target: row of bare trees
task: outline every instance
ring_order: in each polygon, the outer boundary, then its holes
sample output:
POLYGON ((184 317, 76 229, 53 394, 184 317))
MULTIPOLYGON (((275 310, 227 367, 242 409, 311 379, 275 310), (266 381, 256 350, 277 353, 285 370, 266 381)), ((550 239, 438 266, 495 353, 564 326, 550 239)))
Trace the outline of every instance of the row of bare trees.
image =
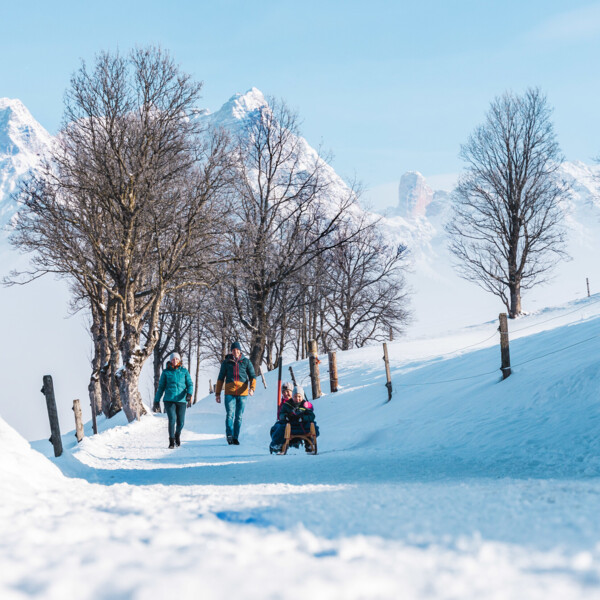
POLYGON ((401 330, 408 317, 406 291, 402 274, 407 251, 385 243, 374 219, 368 220, 357 210, 355 190, 340 187, 331 170, 318 154, 307 150, 298 132, 297 117, 283 103, 272 101, 259 109, 254 118, 245 124, 236 139, 228 230, 222 234, 220 246, 227 261, 220 270, 218 279, 209 288, 195 291, 188 320, 190 336, 195 336, 196 356, 204 355, 218 361, 224 357, 232 339, 242 340, 256 369, 263 365, 269 370, 276 366, 285 348, 293 350, 298 358, 304 357, 307 339, 316 339, 324 351, 334 348, 347 349, 390 336, 390 332, 401 330))
POLYGON ((209 128, 196 111, 201 85, 184 74, 165 51, 152 47, 135 50, 127 55, 101 53, 91 67, 82 64, 67 90, 63 126, 43 167, 30 177, 20 191, 21 210, 12 239, 14 246, 33 254, 31 271, 12 275, 12 281, 23 283, 50 272, 67 278, 72 286, 74 307, 89 311, 94 349, 89 391, 96 410, 110 416, 122 408, 130 421, 144 413, 138 382, 144 362, 153 356, 156 380, 167 353, 176 348, 198 367, 202 358, 221 359, 234 338, 243 339, 255 368, 272 368, 282 355, 282 341, 318 337, 323 347, 349 348, 399 329, 406 317, 405 296, 401 274, 404 250, 387 248, 376 231, 376 224, 358 219, 355 190, 336 184, 332 169, 298 135, 297 116, 282 103, 273 102, 258 109, 233 133, 209 128))

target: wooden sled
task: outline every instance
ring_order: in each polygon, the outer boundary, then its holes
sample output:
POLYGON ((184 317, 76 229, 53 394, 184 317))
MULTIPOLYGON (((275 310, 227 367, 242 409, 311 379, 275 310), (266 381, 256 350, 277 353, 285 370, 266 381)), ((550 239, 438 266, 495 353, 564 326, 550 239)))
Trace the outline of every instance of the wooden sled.
POLYGON ((290 445, 292 445, 296 442, 300 443, 302 441, 304 442, 306 453, 308 454, 317 455, 317 437, 314 423, 310 423, 310 429, 308 433, 304 434, 292 434, 291 428, 291 424, 287 422, 284 435, 284 441, 281 450, 278 454, 285 455, 290 445))

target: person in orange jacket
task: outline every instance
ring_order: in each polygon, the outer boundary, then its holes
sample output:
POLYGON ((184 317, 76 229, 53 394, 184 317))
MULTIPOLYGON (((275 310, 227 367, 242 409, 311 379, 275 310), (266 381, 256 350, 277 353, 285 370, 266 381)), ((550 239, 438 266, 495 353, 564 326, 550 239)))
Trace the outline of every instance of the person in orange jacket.
POLYGON ((253 395, 256 385, 256 378, 253 366, 249 359, 243 356, 240 343, 236 341, 231 346, 231 354, 227 355, 221 365, 215 390, 217 403, 221 403, 221 392, 224 386, 225 393, 226 425, 226 435, 228 444, 239 445, 239 437, 246 400, 248 395, 253 395))

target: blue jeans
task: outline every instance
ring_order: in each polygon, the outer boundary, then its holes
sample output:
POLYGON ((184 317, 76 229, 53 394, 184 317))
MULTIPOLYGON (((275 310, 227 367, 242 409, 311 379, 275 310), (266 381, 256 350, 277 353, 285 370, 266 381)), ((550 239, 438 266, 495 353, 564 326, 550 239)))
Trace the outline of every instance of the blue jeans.
POLYGON ((165 412, 167 413, 169 425, 168 424, 169 434, 169 438, 173 438, 177 435, 180 435, 184 425, 187 402, 176 402, 166 401, 164 404, 165 412))
POLYGON ((226 412, 226 435, 235 439, 238 439, 241 427, 243 413, 245 408, 246 396, 225 395, 224 400, 226 412))

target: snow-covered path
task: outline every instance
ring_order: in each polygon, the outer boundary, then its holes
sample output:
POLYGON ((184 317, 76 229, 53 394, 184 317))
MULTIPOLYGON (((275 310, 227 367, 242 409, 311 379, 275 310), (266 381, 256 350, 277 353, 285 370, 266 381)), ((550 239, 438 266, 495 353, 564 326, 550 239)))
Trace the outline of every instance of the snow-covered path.
MULTIPOLYGON (((351 476, 358 454, 272 457, 244 447, 230 448, 222 440, 195 432, 198 421, 207 425, 212 420, 201 413, 191 417, 181 450, 165 451, 163 419, 151 419, 106 433, 106 443, 100 445, 101 438, 86 441, 85 463, 101 467, 79 468, 79 474, 104 483, 91 485, 75 478, 35 496, 22 496, 12 514, 3 514, 6 526, 1 544, 3 582, 10 597, 64 598, 75 590, 82 598, 162 598, 175 591, 180 598, 225 598, 232 594, 244 598, 299 598, 309 590, 319 598, 512 598, 591 598, 599 590, 598 514, 599 481, 527 480, 401 475, 380 479, 390 466, 385 461, 369 473, 379 460, 361 461, 355 478, 351 476), (302 482, 307 460, 321 461, 302 482), (95 445, 111 457, 106 459, 93 452, 95 445), (212 458, 198 459, 200 451, 212 458)), ((66 472, 78 467, 72 458, 66 472)))
MULTIPOLYGON (((223 434, 223 408, 208 397, 188 411, 181 449, 168 450, 165 415, 150 416, 130 425, 102 422, 103 434, 87 438, 77 447, 69 435, 65 455, 49 463, 0 420, 0 442, 8 458, 0 467, 3 500, 0 506, 0 591, 3 598, 255 598, 457 598, 600 598, 600 424, 598 340, 584 341, 600 334, 600 318, 589 315, 547 331, 549 315, 520 321, 519 327, 533 326, 533 334, 513 342, 513 364, 523 363, 508 380, 499 384, 497 346, 449 354, 450 341, 396 343, 392 349, 395 398, 387 405, 379 347, 339 355, 341 391, 318 400, 317 414, 322 433, 317 457, 294 449, 285 457, 268 455, 268 430, 273 418, 272 382, 248 402, 240 447, 226 445, 223 434), (530 359, 569 345, 559 361, 530 359), (455 377, 461 381, 432 385, 455 377)), ((485 327, 453 341, 455 349, 483 339, 485 327)), ((35 445, 48 454, 48 442, 35 445)))

